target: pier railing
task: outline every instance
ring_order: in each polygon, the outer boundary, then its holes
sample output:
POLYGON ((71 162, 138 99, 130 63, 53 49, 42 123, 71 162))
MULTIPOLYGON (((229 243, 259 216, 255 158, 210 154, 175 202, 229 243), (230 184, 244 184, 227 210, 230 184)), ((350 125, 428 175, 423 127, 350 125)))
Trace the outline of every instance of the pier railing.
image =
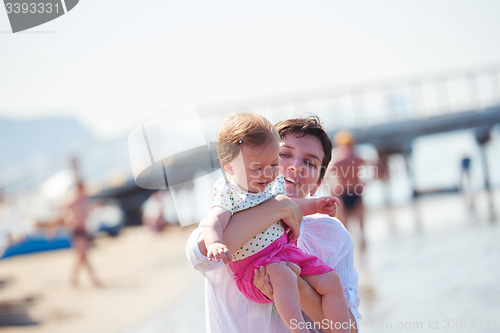
POLYGON ((321 117, 330 131, 340 128, 360 128, 405 120, 418 119, 466 111, 481 111, 488 107, 500 104, 500 64, 486 67, 429 74, 418 75, 411 77, 357 84, 349 86, 327 88, 244 100, 216 105, 199 106, 201 117, 211 118, 207 123, 219 124, 229 114, 241 111, 252 111, 260 113, 273 121, 312 112, 321 117))
MULTIPOLYGON (((197 108, 204 127, 205 136, 208 141, 214 140, 216 131, 220 123, 230 114, 243 111, 251 111, 260 113, 272 122, 295 116, 302 116, 310 112, 322 118, 329 132, 344 128, 361 130, 371 126, 401 122, 405 120, 422 119, 467 111, 479 112, 491 106, 500 105, 500 64, 478 68, 418 75, 411 77, 356 84, 348 86, 334 87, 287 93, 207 105, 198 105, 197 108)), ((0 175, 0 189, 11 191, 11 186, 32 178, 37 175, 49 174, 51 170, 59 169, 67 164, 68 153, 63 156, 52 156, 49 162, 32 161, 0 175)), ((127 141, 126 137, 116 139, 108 143, 98 143, 84 147, 80 150, 70 153, 83 158, 107 151, 113 151, 113 163, 107 163, 105 158, 100 160, 102 173, 108 173, 105 165, 114 166, 128 162, 127 150, 121 149, 110 149, 127 141), (124 152, 116 156, 116 151, 124 152)))

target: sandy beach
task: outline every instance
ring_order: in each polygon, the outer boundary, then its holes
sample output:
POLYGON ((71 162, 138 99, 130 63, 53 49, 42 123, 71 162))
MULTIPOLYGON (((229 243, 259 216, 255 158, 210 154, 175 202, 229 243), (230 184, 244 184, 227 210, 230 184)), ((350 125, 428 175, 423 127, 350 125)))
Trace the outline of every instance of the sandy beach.
MULTIPOLYGON (((190 266, 184 254, 184 246, 192 228, 171 227, 165 233, 155 234, 143 227, 125 228, 118 238, 99 237, 95 240, 90 256, 96 272, 104 284, 103 288, 95 288, 91 283, 86 273, 81 274, 81 279, 78 288, 72 288, 69 283, 69 277, 73 261, 71 250, 63 250, 13 257, 0 261, 0 279, 3 283, 0 289, 0 300, 4 305, 2 313, 4 319, 17 321, 28 325, 2 327, 3 332, 119 332, 139 330, 145 322, 151 322, 157 313, 162 313, 180 303, 195 290, 202 286, 202 276, 190 266)), ((196 319, 203 322, 203 316, 196 319)))
MULTIPOLYGON (((500 265, 500 224, 498 217, 492 222, 488 216, 484 193, 478 193, 475 211, 467 211, 460 196, 455 194, 437 195, 418 199, 412 204, 370 211, 367 217, 368 257, 365 263, 357 260, 356 265, 360 277, 361 315, 360 332, 417 331, 447 332, 460 330, 466 332, 500 332, 500 265), (473 330, 466 326, 474 323, 473 330), (397 325, 407 326, 397 330, 397 325)), ((72 263, 71 250, 64 250, 14 257, 0 261, 0 302, 17 301, 17 313, 10 312, 10 318, 33 323, 25 326, 2 326, 1 331, 10 333, 49 332, 158 333, 163 332, 188 333, 205 331, 203 284, 202 275, 190 266, 184 254, 185 243, 193 227, 173 227, 161 234, 153 234, 150 230, 140 227, 127 228, 118 238, 100 237, 95 240, 90 258, 105 287, 98 289, 93 287, 85 273, 79 288, 73 290, 68 281, 72 263)), ((496 207, 500 207, 500 191, 495 191, 496 207)), ((356 243, 357 230, 354 226, 351 232, 356 243)))

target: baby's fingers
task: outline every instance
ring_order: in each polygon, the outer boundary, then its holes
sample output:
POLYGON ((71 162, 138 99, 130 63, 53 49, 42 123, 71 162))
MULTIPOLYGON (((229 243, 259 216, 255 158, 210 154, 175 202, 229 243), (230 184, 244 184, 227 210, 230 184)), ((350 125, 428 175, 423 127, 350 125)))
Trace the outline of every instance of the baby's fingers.
POLYGON ((331 216, 335 216, 337 209, 337 205, 335 204, 332 205, 326 208, 326 213, 330 215, 331 216))
POLYGON ((228 249, 226 248, 219 248, 218 250, 218 254, 223 261, 225 265, 226 264, 232 261, 232 256, 228 249))
POLYGON ((218 250, 213 250, 212 253, 213 258, 217 261, 215 262, 219 262, 221 259, 220 254, 219 256, 218 250))

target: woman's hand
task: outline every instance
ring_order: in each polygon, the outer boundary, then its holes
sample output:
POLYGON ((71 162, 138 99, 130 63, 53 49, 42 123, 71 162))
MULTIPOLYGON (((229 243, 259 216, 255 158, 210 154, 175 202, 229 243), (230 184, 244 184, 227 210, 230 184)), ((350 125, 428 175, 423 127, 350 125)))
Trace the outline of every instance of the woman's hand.
MULTIPOLYGON (((260 266, 259 269, 254 269, 254 285, 267 297, 273 301, 273 288, 270 282, 270 278, 268 274, 266 274, 266 270, 265 266, 260 266)), ((300 277, 301 268, 294 263, 290 262, 284 262, 284 261, 280 263, 286 265, 296 274, 299 279, 300 277)))
POLYGON ((270 282, 270 278, 268 274, 266 274, 266 269, 264 266, 260 266, 259 269, 254 269, 254 285, 267 297, 271 300, 275 300, 273 298, 273 288, 270 282))

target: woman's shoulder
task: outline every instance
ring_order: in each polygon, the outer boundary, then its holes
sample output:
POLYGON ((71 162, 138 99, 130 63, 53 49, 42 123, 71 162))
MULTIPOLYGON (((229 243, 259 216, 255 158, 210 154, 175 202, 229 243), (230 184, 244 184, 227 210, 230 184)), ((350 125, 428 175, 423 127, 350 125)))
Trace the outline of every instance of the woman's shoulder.
POLYGON ((305 216, 303 220, 304 228, 306 234, 310 234, 315 233, 326 235, 327 233, 330 237, 351 238, 350 234, 343 224, 339 219, 330 217, 331 216, 320 214, 315 214, 313 215, 305 216))
POLYGON ((333 267, 337 265, 338 261, 349 256, 349 254, 353 249, 353 242, 350 234, 340 220, 325 215, 315 214, 316 215, 306 216, 301 226, 301 233, 299 238, 298 247, 309 253, 314 254, 333 267))
POLYGON ((339 219, 331 217, 327 215, 321 214, 314 214, 312 215, 308 215, 303 218, 303 222, 307 224, 321 224, 328 225, 336 229, 338 229, 342 231, 347 231, 345 227, 341 221, 339 219))

